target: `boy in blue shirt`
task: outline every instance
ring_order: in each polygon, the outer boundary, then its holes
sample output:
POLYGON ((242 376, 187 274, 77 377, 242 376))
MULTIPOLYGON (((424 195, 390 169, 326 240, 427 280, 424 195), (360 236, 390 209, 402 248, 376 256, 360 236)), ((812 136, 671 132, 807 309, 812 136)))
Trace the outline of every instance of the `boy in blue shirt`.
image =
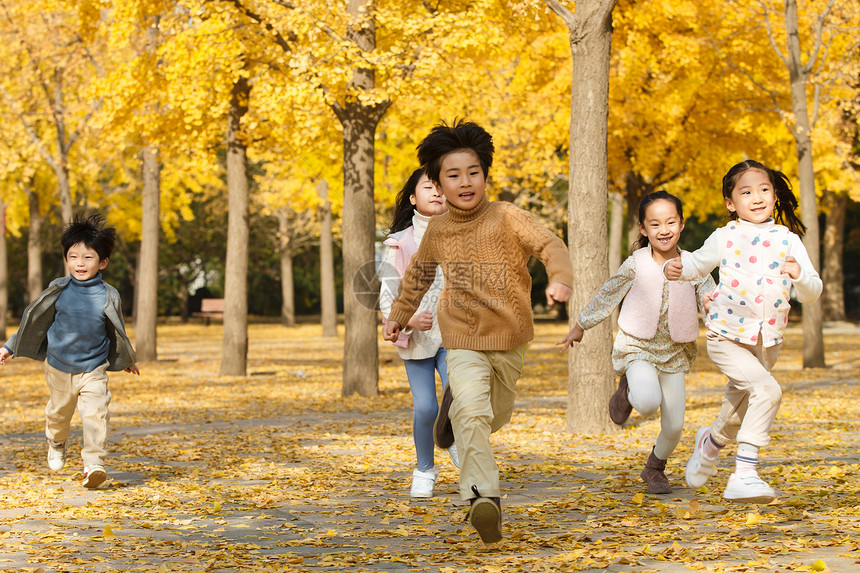
POLYGON ((105 226, 101 215, 94 214, 86 218, 78 216, 66 228, 61 239, 68 275, 55 280, 25 309, 18 330, 0 350, 0 365, 13 355, 43 361, 50 397, 46 409, 47 462, 51 470, 58 471, 66 465, 66 443, 76 404, 82 421, 84 444, 81 454, 84 463, 83 486, 92 489, 102 484, 107 478, 104 462, 111 395, 107 385, 108 379, 106 371, 124 371, 139 375, 134 350, 125 332, 118 291, 102 280, 100 271, 105 269, 116 240, 116 229, 105 226))

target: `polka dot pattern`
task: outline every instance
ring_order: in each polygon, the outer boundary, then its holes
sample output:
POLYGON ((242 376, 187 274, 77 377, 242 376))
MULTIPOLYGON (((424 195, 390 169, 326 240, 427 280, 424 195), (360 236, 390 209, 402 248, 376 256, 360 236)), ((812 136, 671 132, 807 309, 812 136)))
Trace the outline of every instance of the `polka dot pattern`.
POLYGON ((783 330, 788 320, 790 283, 780 271, 785 263, 789 241, 789 230, 784 226, 773 224, 766 226, 747 224, 733 221, 718 231, 722 241, 719 293, 713 300, 708 317, 708 327, 731 339, 744 344, 756 344, 760 337, 767 343, 779 343, 783 337, 783 330))

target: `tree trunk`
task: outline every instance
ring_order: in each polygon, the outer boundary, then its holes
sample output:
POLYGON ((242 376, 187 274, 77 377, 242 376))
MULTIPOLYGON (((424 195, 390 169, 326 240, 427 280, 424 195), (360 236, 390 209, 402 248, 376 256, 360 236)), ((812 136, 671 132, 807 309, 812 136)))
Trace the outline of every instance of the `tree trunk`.
MULTIPOLYGON (((816 269, 820 269, 818 212, 815 185, 810 122, 806 94, 808 75, 801 60, 801 49, 798 26, 798 16, 796 0, 785 0, 785 23, 788 40, 787 46, 792 106, 795 123, 793 131, 796 143, 800 189, 801 218, 807 229, 803 241, 812 263, 816 269)), ((822 304, 820 299, 814 302, 803 304, 802 310, 803 344, 803 368, 824 367, 825 363, 822 327, 822 304)))
POLYGON ((135 295, 135 319, 136 351, 138 359, 142 362, 153 362, 157 360, 158 272, 158 260, 160 225, 160 167, 157 147, 149 146, 142 150, 143 187, 142 200, 141 243, 137 271, 137 287, 135 295))
MULTIPOLYGON (((616 0, 580 0, 574 14, 555 0, 546 0, 551 9, 564 19, 569 28, 572 57, 572 74, 569 177, 569 243, 574 276, 576 280, 570 305, 573 324, 576 312, 583 308, 608 277, 607 214, 608 198, 607 155, 609 65, 612 31, 611 15, 616 0)), ((567 414, 567 430, 579 433, 600 433, 614 431, 616 427, 609 418, 607 404, 615 386, 615 376, 611 366, 611 323, 605 320, 586 334, 582 343, 570 350, 567 414)))
POLYGON ((337 337, 337 310, 334 268, 332 225, 332 210, 329 198, 329 185, 322 177, 317 184, 317 189, 320 200, 320 263, 321 297, 321 324, 323 337, 337 337))
POLYGON ((276 210, 279 224, 279 245, 282 299, 281 318, 282 325, 286 327, 295 327, 295 312, 293 266, 293 256, 289 215, 290 211, 289 207, 285 206, 276 210))
MULTIPOLYGON (((52 165, 56 174, 60 199, 62 223, 63 227, 73 220, 73 211, 69 177, 69 154, 73 139, 67 138, 64 113, 65 105, 61 80, 56 82, 54 89, 54 102, 57 152, 55 161, 52 165)), ((58 81, 61 75, 58 69, 56 73, 58 81)))
POLYGON ((42 216, 40 212, 38 194, 34 189, 28 190, 29 215, 27 250, 27 282, 29 302, 34 301, 43 290, 42 246, 41 235, 42 216))
POLYGON ((175 293, 179 302, 180 310, 180 318, 182 323, 184 324, 188 322, 190 317, 189 300, 189 295, 187 285, 183 284, 175 293))
POLYGON ((825 197, 828 204, 828 210, 825 222, 823 253, 822 277, 824 288, 822 297, 823 319, 830 321, 842 321, 846 320, 845 311, 843 258, 846 211, 848 204, 848 195, 843 193, 826 193, 825 197))
POLYGON ((6 203, 0 200, 0 340, 6 341, 8 302, 8 264, 6 234, 6 203))
POLYGON ((249 228, 249 188, 247 166, 246 146, 242 139, 241 121, 248 109, 250 86, 246 77, 239 77, 232 88, 226 139, 227 146, 228 226, 227 251, 225 269, 225 306, 223 324, 222 360, 220 374, 227 376, 246 376, 248 337, 247 288, 249 228))
MULTIPOLYGON (((624 231, 624 196, 620 193, 612 191, 609 195, 611 201, 611 205, 609 229, 609 272, 614 273, 620 266, 624 258, 622 252, 622 239, 624 231)), ((613 332, 616 330, 619 313, 619 307, 613 311, 611 318, 611 325, 613 332)))
POLYGON ((642 174, 638 172, 631 171, 625 174, 625 188, 627 204, 628 238, 629 249, 632 250, 634 245, 639 239, 641 235, 639 228, 639 216, 638 211, 641 200, 647 195, 655 191, 654 184, 646 181, 642 174))
POLYGON ((55 170, 58 181, 58 187, 60 198, 61 212, 62 222, 64 226, 71 222, 74 215, 73 211, 67 162, 68 161, 67 154, 60 157, 61 164, 59 168, 55 170))
MULTIPOLYGON (((376 307, 379 291, 375 261, 374 150, 374 139, 376 127, 389 106, 391 101, 367 104, 357 97, 349 97, 342 103, 335 103, 332 107, 343 128, 344 207, 343 212, 344 313, 345 331, 342 395, 347 396, 357 393, 363 396, 375 396, 378 392, 378 345, 379 333, 376 307)), ((353 21, 346 36, 364 52, 372 52, 375 48, 375 29, 372 0, 348 0, 347 9, 353 21)), ((374 70, 370 68, 356 68, 350 85, 356 93, 362 93, 373 89, 375 83, 374 70)))

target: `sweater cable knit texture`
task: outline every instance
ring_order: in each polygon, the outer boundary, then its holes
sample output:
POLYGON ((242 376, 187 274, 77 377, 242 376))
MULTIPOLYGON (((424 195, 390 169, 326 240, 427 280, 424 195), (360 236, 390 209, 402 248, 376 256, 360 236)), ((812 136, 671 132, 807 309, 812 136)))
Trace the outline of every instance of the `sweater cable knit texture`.
POLYGON ((531 280, 527 267, 528 258, 533 254, 546 266, 549 281, 572 286, 572 269, 567 248, 562 240, 537 223, 529 213, 509 203, 482 200, 473 210, 462 210, 450 205, 448 213, 435 217, 430 221, 418 251, 413 257, 401 283, 399 295, 392 308, 388 318, 404 326, 417 310, 423 295, 433 282, 437 265, 443 268, 445 287, 439 302, 438 317, 444 347, 449 349, 490 350, 509 350, 533 339, 533 319, 531 307, 531 280))

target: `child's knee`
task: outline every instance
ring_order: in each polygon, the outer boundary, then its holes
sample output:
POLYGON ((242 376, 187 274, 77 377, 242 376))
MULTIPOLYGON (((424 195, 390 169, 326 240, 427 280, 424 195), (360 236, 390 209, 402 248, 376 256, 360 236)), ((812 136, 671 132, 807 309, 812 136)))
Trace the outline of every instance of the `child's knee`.
POLYGON ((493 419, 493 413, 489 405, 480 401, 471 401, 451 407, 450 416, 453 422, 462 425, 484 424, 490 425, 493 419))
POLYGON ((659 409, 661 402, 661 396, 648 394, 638 394, 632 393, 628 395, 629 401, 636 411, 645 416, 649 416, 655 414, 659 409))
POLYGON ((414 417, 417 422, 422 423, 428 423, 432 425, 436 418, 438 413, 438 405, 431 403, 427 404, 414 404, 413 411, 414 409, 414 417))
POLYGON ((673 449, 679 444, 682 437, 683 427, 683 423, 678 427, 665 427, 661 428, 660 436, 673 449))
POLYGON ((758 390, 763 399, 772 407, 777 407, 781 404, 782 392, 781 387, 775 379, 771 378, 768 382, 760 386, 758 390))

